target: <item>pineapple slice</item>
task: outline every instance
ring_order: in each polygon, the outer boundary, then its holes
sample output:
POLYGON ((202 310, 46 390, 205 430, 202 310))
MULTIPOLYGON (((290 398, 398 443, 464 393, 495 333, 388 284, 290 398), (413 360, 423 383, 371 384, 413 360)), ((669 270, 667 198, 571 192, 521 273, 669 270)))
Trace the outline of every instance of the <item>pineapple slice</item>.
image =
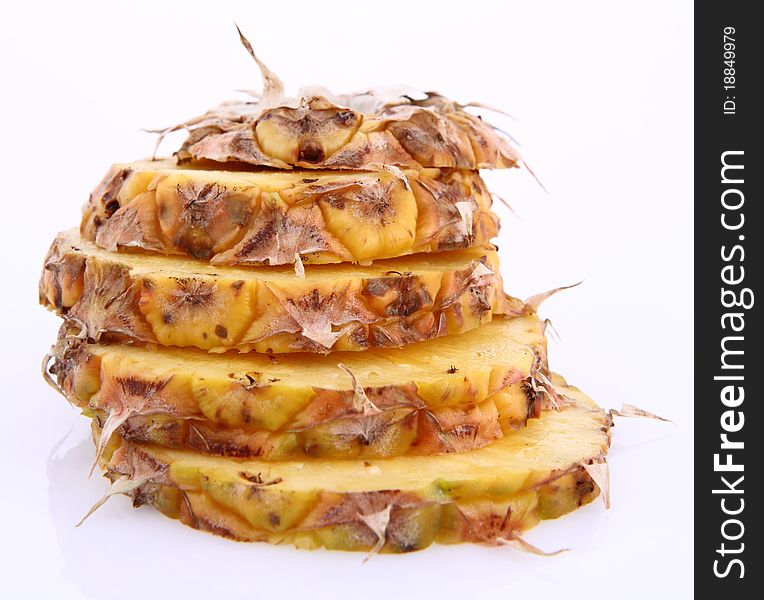
POLYGON ((102 419, 121 418, 126 438, 226 455, 286 458, 291 456, 376 457, 413 453, 456 452, 478 447, 502 436, 502 432, 525 425, 529 417, 539 416, 543 383, 535 379, 538 368, 545 372, 545 342, 542 323, 533 315, 500 319, 465 334, 410 345, 404 355, 392 349, 314 356, 287 354, 274 361, 262 354, 227 354, 212 358, 198 350, 93 344, 63 335, 57 344, 53 369, 61 389, 72 403, 102 413, 102 419), (139 391, 151 392, 152 398, 142 398, 139 391))
POLYGON ((473 170, 485 168, 507 168, 519 166, 521 158, 506 136, 478 117, 465 111, 463 106, 436 93, 427 93, 418 98, 407 95, 385 97, 373 91, 362 94, 337 95, 331 100, 319 95, 302 98, 297 107, 288 103, 265 106, 259 111, 256 102, 228 103, 186 123, 169 128, 167 132, 183 128, 189 130, 189 136, 175 155, 181 163, 212 161, 219 163, 240 163, 284 169, 294 168, 376 170, 381 165, 409 168, 435 167, 473 170))
POLYGON ((423 548, 434 541, 498 544, 512 540, 541 519, 555 518, 592 500, 601 491, 586 466, 604 462, 609 443, 610 417, 579 390, 567 386, 557 377, 557 390, 575 401, 559 411, 546 411, 528 426, 485 447, 463 453, 434 456, 407 456, 376 460, 342 460, 268 461, 215 458, 201 454, 124 441, 105 461, 108 478, 128 480, 137 488, 130 492, 135 504, 149 503, 190 526, 239 540, 290 541, 301 547, 325 546, 333 549, 402 552, 423 548))
POLYGON ((91 339, 98 340, 104 335, 170 346, 191 346, 211 351, 237 350, 281 353, 303 351, 325 353, 334 350, 362 350, 375 347, 396 347, 449 333, 466 332, 491 319, 493 314, 520 314, 525 310, 521 302, 504 297, 496 251, 472 249, 375 262, 372 266, 330 265, 308 267, 300 279, 287 267, 223 267, 181 258, 109 252, 79 238, 76 233, 67 232, 56 238, 47 257, 40 285, 41 302, 60 311, 70 323, 80 325, 91 339))
POLYGON ((416 253, 485 246, 498 234, 498 219, 491 211, 491 197, 477 172, 431 169, 394 174, 380 170, 373 172, 273 172, 219 171, 179 167, 167 160, 115 165, 91 195, 81 220, 81 236, 108 250, 135 249, 159 253, 187 255, 225 265, 254 264, 293 264, 298 256, 305 264, 371 261, 416 253))
MULTIPOLYGON (((260 458, 266 460, 298 459, 311 457, 335 459, 361 458, 372 459, 413 454, 425 455, 467 451, 484 446, 502 437, 504 433, 500 427, 499 410, 492 397, 480 403, 429 408, 414 406, 388 409, 369 415, 357 414, 325 420, 307 429, 273 431, 222 426, 208 420, 155 412, 148 407, 120 423, 117 433, 127 440, 224 456, 260 458)), ((519 427, 538 407, 535 397, 524 394, 518 383, 506 391, 512 393, 519 413, 521 404, 524 415, 510 427, 519 427)), ((104 428, 113 412, 96 412, 100 428, 104 428)), ((107 394, 100 394, 91 401, 91 406, 102 404, 107 394)))

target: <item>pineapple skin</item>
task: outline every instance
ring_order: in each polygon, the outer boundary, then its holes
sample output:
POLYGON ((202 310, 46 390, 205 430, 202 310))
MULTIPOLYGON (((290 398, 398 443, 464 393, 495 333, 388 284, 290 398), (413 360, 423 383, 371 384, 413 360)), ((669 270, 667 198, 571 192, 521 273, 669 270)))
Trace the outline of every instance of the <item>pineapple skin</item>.
MULTIPOLYGON (((543 520, 556 519, 593 501, 599 494, 599 489, 583 468, 579 467, 531 491, 502 498, 465 499, 443 504, 412 499, 402 500, 391 509, 383 546, 377 550, 378 537, 362 520, 352 519, 334 524, 327 519, 323 525, 308 529, 277 532, 253 526, 236 511, 215 500, 211 494, 195 491, 184 491, 172 486, 148 486, 133 496, 133 506, 148 505, 192 528, 240 542, 264 542, 274 544, 293 544, 297 549, 310 550, 321 548, 342 551, 404 553, 422 550, 434 543, 447 544, 470 543, 495 546, 514 539, 543 520)), ((351 506, 386 505, 384 496, 379 495, 373 499, 357 499, 345 502, 351 506)))
POLYGON ((523 314, 523 303, 504 295, 496 251, 489 251, 460 268, 412 273, 391 272, 384 275, 332 279, 290 278, 281 282, 191 271, 182 277, 161 273, 140 273, 120 262, 119 256, 87 255, 76 248, 67 233, 56 238, 45 260, 39 286, 40 302, 84 329, 88 338, 142 341, 167 346, 195 347, 210 351, 238 350, 271 353, 308 352, 326 353, 338 350, 360 351, 370 348, 396 347, 449 334, 466 332, 492 319, 493 314, 523 314))
POLYGON ((499 230, 499 220, 491 210, 491 195, 477 172, 430 169, 422 172, 409 171, 401 178, 387 172, 339 173, 256 173, 179 169, 167 161, 127 164, 114 166, 95 189, 84 208, 81 229, 82 237, 108 250, 126 249, 175 255, 186 255, 224 265, 265 264, 293 264, 296 254, 304 264, 364 262, 419 253, 487 246, 499 230))
MULTIPOLYGON (((220 114, 212 111, 189 126, 190 134, 175 155, 180 163, 211 161, 215 163, 240 163, 278 168, 378 170, 380 165, 390 165, 400 168, 450 168, 470 170, 517 167, 522 162, 518 152, 485 121, 463 110, 459 104, 431 92, 423 101, 402 97, 398 103, 388 103, 368 113, 341 107, 321 95, 306 99, 297 108, 279 106, 267 109, 258 115, 231 115, 232 107, 220 114)), ((356 97, 346 95, 340 102, 351 107, 356 97)))
MULTIPOLYGON (((400 489, 388 487, 368 491, 333 490, 322 483, 285 485, 288 477, 298 477, 302 469, 280 470, 276 461, 270 469, 254 472, 248 462, 221 465, 185 454, 176 458, 156 448, 114 438, 101 464, 111 482, 121 477, 144 481, 137 489, 129 493, 135 506, 148 504, 189 526, 239 541, 289 542, 304 549, 322 548, 355 551, 407 552, 424 548, 433 543, 477 543, 495 546, 517 537, 541 520, 557 518, 593 500, 601 492, 583 465, 604 461, 609 444, 611 419, 605 412, 585 400, 582 407, 564 407, 561 412, 577 411, 587 413, 586 450, 566 464, 503 473, 499 479, 483 465, 480 475, 457 475, 455 480, 415 481, 400 489), (368 524, 370 519, 379 525, 381 518, 383 538, 368 524), (390 521, 384 522, 386 512, 390 521)), ((385 468, 386 460, 363 464, 369 469, 385 468)), ((581 394, 569 387, 560 390, 581 400, 581 394)), ((550 434, 561 442, 567 434, 559 430, 550 434)), ((309 458, 304 468, 312 468, 309 458)))
POLYGON ((102 425, 107 417, 128 417, 118 431, 125 439, 228 456, 282 459, 301 457, 364 458, 404 455, 460 452, 480 447, 527 423, 527 419, 539 416, 543 402, 542 391, 532 383, 534 367, 546 372, 545 341, 537 324, 537 336, 531 336, 522 361, 510 364, 497 360, 472 361, 432 381, 408 379, 363 387, 364 393, 376 410, 368 412, 356 406, 356 393, 349 376, 332 389, 306 383, 299 377, 284 381, 266 367, 252 365, 258 371, 240 372, 223 368, 218 372, 199 373, 193 363, 161 359, 161 351, 146 350, 132 357, 109 347, 101 347, 69 335, 65 324, 53 352, 54 362, 50 370, 65 397, 102 425))
MULTIPOLYGON (((503 405, 502 413, 493 398, 477 403, 452 406, 389 409, 373 416, 355 415, 326 420, 299 430, 284 429, 275 431, 246 428, 234 428, 205 420, 158 413, 149 415, 141 414, 129 418, 116 432, 124 440, 179 449, 187 449, 213 455, 243 458, 255 457, 267 460, 288 460, 314 458, 339 459, 376 459, 407 455, 428 455, 467 451, 482 447, 525 425, 528 419, 540 414, 541 399, 524 384, 512 391, 513 407, 503 405)), ((109 413, 98 411, 94 417, 96 424, 102 426, 109 413)), ((94 410, 91 405, 84 413, 89 414, 94 410)))

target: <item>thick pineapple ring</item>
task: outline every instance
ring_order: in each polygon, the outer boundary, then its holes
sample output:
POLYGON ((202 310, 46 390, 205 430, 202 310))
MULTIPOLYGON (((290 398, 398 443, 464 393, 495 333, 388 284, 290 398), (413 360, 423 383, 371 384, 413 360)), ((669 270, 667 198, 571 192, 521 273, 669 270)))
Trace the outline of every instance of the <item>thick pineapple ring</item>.
POLYGON ((62 336, 56 347, 54 368, 61 389, 73 403, 99 413, 101 419, 122 419, 125 437, 175 447, 188 447, 215 454, 285 458, 292 456, 375 457, 414 453, 458 452, 481 446, 501 436, 503 431, 523 426, 529 417, 537 416, 541 405, 540 389, 533 383, 536 369, 544 369, 545 344, 542 323, 534 316, 500 319, 460 336, 432 340, 409 346, 405 355, 390 349, 322 356, 284 355, 276 362, 259 354, 210 356, 199 351, 90 343, 62 336))
POLYGON ((219 171, 178 167, 168 160, 115 165, 89 198, 81 224, 82 237, 108 250, 140 250, 156 253, 186 255, 225 265, 264 264, 293 264, 297 258, 307 264, 372 261, 417 253, 486 246, 498 232, 498 220, 491 210, 491 198, 477 172, 432 169, 395 174, 380 170, 373 172, 302 171, 284 172, 219 171))
MULTIPOLYGON (((373 459, 415 454, 424 455, 462 452, 485 446, 526 423, 529 416, 539 413, 540 401, 527 384, 516 384, 505 387, 505 399, 511 394, 514 410, 501 414, 493 396, 477 404, 434 407, 403 407, 387 409, 372 415, 351 415, 327 420, 307 429, 272 431, 225 427, 203 419, 192 419, 163 414, 138 415, 127 418, 116 432, 126 440, 172 448, 192 450, 207 454, 245 458, 254 457, 265 460, 282 460, 308 458, 345 459, 354 458, 373 459), (503 431, 499 421, 509 424, 509 429, 503 431)), ((111 413, 97 412, 95 417, 102 427, 111 413)))
POLYGON ((131 495, 135 504, 147 503, 193 527, 235 539, 249 541, 292 542, 301 547, 323 546, 334 549, 403 552, 424 548, 434 541, 445 543, 468 542, 496 544, 513 539, 542 519, 556 518, 592 500, 600 491, 588 465, 604 462, 609 443, 610 417, 579 390, 567 386, 557 377, 558 391, 576 401, 559 411, 547 411, 521 429, 485 447, 464 453, 434 456, 407 456, 376 460, 340 460, 268 461, 215 458, 196 453, 122 441, 105 465, 110 480, 132 481, 131 495))
POLYGON ((433 91, 418 97, 370 92, 326 97, 317 95, 302 98, 298 107, 287 101, 282 105, 268 105, 260 112, 254 103, 227 104, 189 122, 167 130, 183 128, 189 131, 189 136, 175 155, 181 163, 212 161, 219 163, 234 163, 279 168, 376 170, 381 164, 404 168, 456 168, 469 170, 518 167, 521 162, 519 154, 507 137, 481 118, 464 110, 463 106, 433 91))
POLYGON ((40 284, 41 302, 64 313, 69 321, 82 327, 92 340, 107 336, 173 346, 191 346, 212 351, 231 349, 276 353, 305 351, 323 353, 333 350, 363 350, 376 347, 396 347, 446 334, 466 332, 491 319, 493 314, 522 314, 523 304, 504 296, 496 251, 477 248, 379 261, 368 267, 348 265, 319 265, 306 267, 304 278, 297 277, 290 267, 225 267, 177 257, 108 252, 68 231, 55 240, 46 261, 40 284))

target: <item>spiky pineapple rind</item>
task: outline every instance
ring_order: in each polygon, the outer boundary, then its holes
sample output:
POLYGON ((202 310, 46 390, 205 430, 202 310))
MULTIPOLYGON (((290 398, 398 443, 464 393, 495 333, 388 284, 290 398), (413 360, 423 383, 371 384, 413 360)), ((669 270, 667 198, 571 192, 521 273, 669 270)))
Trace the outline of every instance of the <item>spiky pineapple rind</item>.
POLYGON ((308 372, 304 356, 283 356, 275 363, 263 355, 223 356, 212 363, 202 351, 93 344, 75 335, 65 323, 52 353, 54 361, 50 369, 58 388, 72 404, 100 413, 105 423, 118 419, 124 437, 176 447, 188 447, 215 454, 284 458, 301 454, 312 456, 384 456, 408 453, 458 452, 483 445, 537 416, 545 398, 541 374, 546 372, 546 347, 542 323, 533 315, 508 319, 504 317, 455 339, 444 338, 413 345, 404 357, 391 350, 366 354, 314 357, 308 372))
POLYGON ((600 491, 586 466, 604 461, 609 443, 610 417, 574 388, 559 388, 577 402, 558 411, 546 411, 535 424, 485 448, 451 457, 404 457, 347 465, 333 474, 328 461, 304 462, 298 470, 293 463, 198 459, 191 453, 169 451, 124 441, 107 461, 108 478, 140 478, 141 486, 131 493, 135 504, 147 503, 193 527, 242 541, 290 541, 301 547, 325 546, 333 549, 402 552, 420 549, 435 541, 447 543, 468 542, 497 545, 513 539, 542 519, 556 518, 592 500, 600 491), (357 474, 353 481, 341 480, 348 470, 357 474), (446 478, 429 479, 439 473, 448 474, 446 478), (447 466, 455 460, 463 467, 447 466), (385 482, 375 489, 375 481, 385 482))
POLYGON ((168 129, 189 129, 189 135, 175 155, 180 163, 207 161, 219 163, 240 163, 286 169, 290 168, 375 170, 386 164, 400 168, 453 168, 470 170, 517 167, 522 162, 518 152, 500 132, 480 118, 466 111, 463 106, 436 93, 426 93, 422 99, 401 96, 380 102, 367 94, 339 96, 333 101, 323 96, 303 97, 297 106, 277 105, 261 110, 257 102, 228 104, 186 124, 168 129), (370 107, 370 98, 376 105, 370 107))
POLYGON ((269 268, 246 270, 222 267, 213 271, 196 264, 167 257, 146 258, 104 251, 68 232, 56 238, 46 258, 40 284, 40 301, 83 329, 84 336, 99 341, 103 336, 171 346, 191 346, 212 351, 236 350, 273 353, 337 351, 399 346, 448 334, 465 332, 491 320, 493 314, 517 314, 525 312, 523 304, 504 295, 496 252, 473 249, 440 255, 441 267, 432 267, 426 259, 401 259, 377 262, 373 267, 357 267, 349 274, 327 277, 329 265, 308 269, 304 278, 275 273, 269 268))
MULTIPOLYGON (((407 455, 425 455, 462 452, 482 447, 525 425, 528 419, 540 412, 541 398, 529 401, 521 389, 526 383, 504 389, 505 394, 511 394, 514 406, 498 406, 494 398, 475 403, 452 406, 391 408, 372 415, 356 414, 323 421, 313 426, 294 430, 284 429, 275 431, 225 426, 203 418, 189 418, 163 413, 140 413, 128 417, 115 432, 122 438, 130 441, 179 449, 187 449, 212 455, 270 460, 287 460, 316 458, 339 459, 376 459, 407 455)), ((114 412, 96 410, 93 418, 100 428, 114 412)), ((86 410, 90 413, 98 402, 93 402, 86 410)))
POLYGON ((297 255, 304 264, 371 261, 420 253, 486 246, 498 233, 498 219, 491 209, 491 197, 477 172, 432 169, 422 172, 409 171, 396 176, 385 171, 352 173, 296 172, 292 174, 211 171, 202 169, 179 169, 167 161, 115 165, 91 194, 80 226, 82 237, 106 249, 190 256, 224 265, 267 264, 293 264, 297 255))

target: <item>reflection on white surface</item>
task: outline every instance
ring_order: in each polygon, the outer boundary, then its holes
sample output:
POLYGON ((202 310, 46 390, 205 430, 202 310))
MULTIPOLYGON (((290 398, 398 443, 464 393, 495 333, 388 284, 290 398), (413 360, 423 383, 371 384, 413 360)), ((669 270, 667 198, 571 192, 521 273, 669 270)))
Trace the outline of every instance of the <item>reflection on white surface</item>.
MULTIPOLYGON (((85 597, 101 600, 126 599, 167 594, 169 598, 183 590, 184 598, 228 595, 241 598, 244 593, 257 597, 267 591, 290 598, 306 593, 311 599, 326 597, 343 598, 342 590, 365 590, 364 598, 406 597, 429 593, 428 581, 445 579, 451 593, 467 598, 495 587, 497 592, 509 581, 516 586, 531 576, 534 587, 562 590, 566 581, 554 575, 553 563, 562 557, 547 558, 527 555, 510 548, 435 545, 423 551, 404 555, 377 555, 364 565, 362 553, 299 551, 290 546, 236 543, 188 528, 148 507, 133 509, 129 499, 120 495, 111 499, 78 528, 74 525, 107 488, 106 481, 100 476, 86 477, 94 452, 90 437, 71 431, 52 448, 46 465, 49 488, 48 505, 63 559, 62 577, 73 582, 85 597), (459 572, 464 560, 483 580, 479 586, 459 572)), ((549 551, 560 548, 561 543, 579 553, 594 544, 609 520, 599 500, 564 519, 542 524, 528 536, 533 543, 549 551)))

